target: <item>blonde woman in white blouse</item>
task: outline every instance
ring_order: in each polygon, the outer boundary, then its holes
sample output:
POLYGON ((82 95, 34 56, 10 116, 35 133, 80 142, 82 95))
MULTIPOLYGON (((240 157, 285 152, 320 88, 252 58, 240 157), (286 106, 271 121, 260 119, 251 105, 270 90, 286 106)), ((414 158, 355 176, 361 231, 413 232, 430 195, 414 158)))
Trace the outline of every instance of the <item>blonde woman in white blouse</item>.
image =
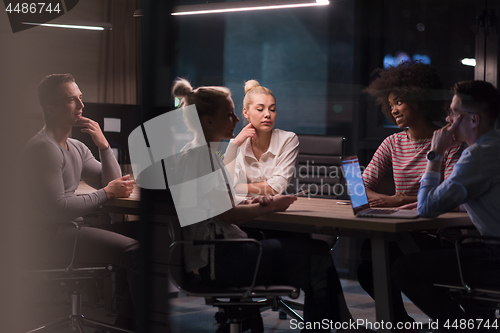
POLYGON ((298 153, 299 141, 295 133, 273 128, 277 115, 276 100, 271 90, 262 86, 255 80, 250 80, 245 83, 245 97, 243 103, 243 116, 248 123, 232 142, 239 147, 239 153, 236 158, 234 169, 234 180, 236 192, 263 195, 273 195, 283 193, 294 173, 296 160, 298 153))

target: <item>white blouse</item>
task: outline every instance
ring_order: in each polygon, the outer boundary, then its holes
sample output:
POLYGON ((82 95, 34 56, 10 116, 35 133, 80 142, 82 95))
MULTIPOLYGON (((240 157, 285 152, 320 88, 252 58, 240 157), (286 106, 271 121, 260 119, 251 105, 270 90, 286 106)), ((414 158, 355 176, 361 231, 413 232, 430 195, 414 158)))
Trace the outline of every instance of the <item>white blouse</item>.
POLYGON ((295 165, 298 153, 299 140, 295 133, 273 128, 270 144, 268 150, 257 160, 252 150, 251 141, 251 137, 247 139, 240 148, 236 161, 234 177, 234 184, 241 183, 255 183, 267 181, 267 184, 278 193, 284 192, 295 171, 295 165))

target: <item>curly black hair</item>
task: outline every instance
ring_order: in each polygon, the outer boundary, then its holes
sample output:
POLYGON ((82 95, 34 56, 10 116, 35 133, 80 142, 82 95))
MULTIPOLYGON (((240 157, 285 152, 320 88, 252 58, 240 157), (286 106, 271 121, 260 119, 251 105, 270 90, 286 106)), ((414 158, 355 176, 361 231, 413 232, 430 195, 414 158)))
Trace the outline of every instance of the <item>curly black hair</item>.
POLYGON ((405 61, 395 67, 392 66, 387 69, 378 68, 372 74, 372 76, 379 76, 363 91, 376 98, 376 103, 382 107, 382 112, 392 124, 396 124, 395 120, 391 113, 390 107, 388 103, 388 97, 390 93, 395 93, 413 108, 415 111, 423 113, 429 122, 442 121, 446 118, 446 113, 443 92, 443 84, 436 69, 430 65, 424 64, 419 61, 405 61))

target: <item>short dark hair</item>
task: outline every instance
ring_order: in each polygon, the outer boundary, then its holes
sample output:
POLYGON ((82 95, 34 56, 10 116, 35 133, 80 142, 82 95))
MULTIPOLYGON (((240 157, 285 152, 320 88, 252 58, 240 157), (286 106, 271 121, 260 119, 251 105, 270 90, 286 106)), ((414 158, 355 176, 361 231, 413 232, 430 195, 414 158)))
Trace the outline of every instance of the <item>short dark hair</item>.
POLYGON ((485 81, 473 80, 475 81, 463 81, 456 83, 452 89, 452 91, 460 100, 462 104, 477 109, 482 116, 487 118, 486 121, 493 123, 500 114, 500 91, 490 83, 485 81))
POLYGON ((56 93, 56 89, 61 85, 68 82, 75 82, 74 78, 71 74, 67 73, 65 74, 51 74, 44 77, 40 83, 38 87, 38 97, 40 105, 44 111, 47 105, 54 104, 56 101, 57 96, 56 93))
POLYGON ((415 111, 423 113, 429 122, 438 121, 442 121, 446 118, 445 99, 442 94, 443 90, 443 84, 436 69, 430 65, 424 64, 419 61, 405 61, 395 67, 392 66, 386 69, 377 68, 372 75, 379 76, 363 91, 376 98, 376 103, 382 107, 382 112, 392 124, 396 123, 388 103, 388 96, 392 93, 396 94, 407 102, 415 111))

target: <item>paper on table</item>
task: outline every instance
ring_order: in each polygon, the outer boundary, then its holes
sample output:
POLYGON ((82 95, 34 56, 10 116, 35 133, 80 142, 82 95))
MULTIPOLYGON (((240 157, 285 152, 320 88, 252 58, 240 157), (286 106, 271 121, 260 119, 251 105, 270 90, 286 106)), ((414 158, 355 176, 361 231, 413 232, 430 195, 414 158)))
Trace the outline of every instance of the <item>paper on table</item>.
POLYGON ((117 118, 104 118, 104 131, 107 132, 121 132, 121 119, 117 118))

